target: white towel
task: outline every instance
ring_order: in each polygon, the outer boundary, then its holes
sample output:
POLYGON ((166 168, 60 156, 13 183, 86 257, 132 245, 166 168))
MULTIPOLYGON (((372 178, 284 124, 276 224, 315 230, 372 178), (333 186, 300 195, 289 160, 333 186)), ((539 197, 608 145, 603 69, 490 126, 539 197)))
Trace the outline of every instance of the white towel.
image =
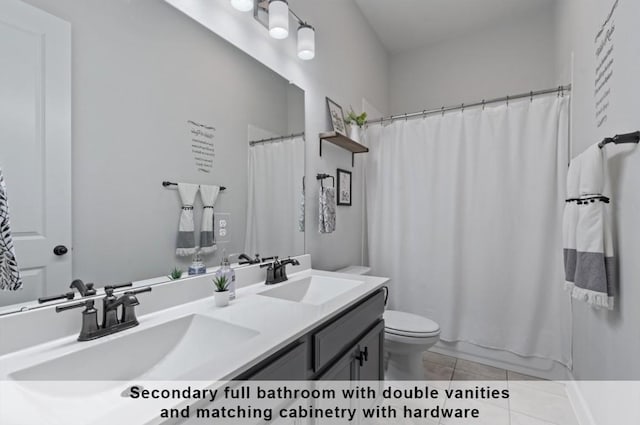
POLYGON ((335 188, 331 187, 321 187, 319 198, 319 233, 332 233, 336 227, 336 201, 335 188))
POLYGON ((202 199, 203 205, 202 224, 200 234, 200 251, 205 254, 212 253, 217 249, 214 237, 214 205, 220 190, 220 186, 204 185, 200 185, 200 194, 202 199))
POLYGON ((571 161, 567 178, 567 201, 564 212, 563 223, 564 256, 565 264, 565 289, 570 290, 573 297, 584 301, 594 306, 613 309, 614 301, 614 292, 617 285, 616 259, 614 255, 610 205, 608 197, 604 196, 607 176, 607 169, 604 154, 596 144, 571 161))
POLYGON ((193 209, 195 198, 199 188, 198 184, 178 183, 178 189, 182 203, 182 207, 179 224, 176 253, 179 256, 188 256, 196 253, 195 235, 193 209))
POLYGON ((6 192, 6 188, 1 168, 0 170, 0 290, 4 290, 13 291, 22 289, 22 282, 19 269, 17 264, 10 226, 9 217, 9 209, 6 192))

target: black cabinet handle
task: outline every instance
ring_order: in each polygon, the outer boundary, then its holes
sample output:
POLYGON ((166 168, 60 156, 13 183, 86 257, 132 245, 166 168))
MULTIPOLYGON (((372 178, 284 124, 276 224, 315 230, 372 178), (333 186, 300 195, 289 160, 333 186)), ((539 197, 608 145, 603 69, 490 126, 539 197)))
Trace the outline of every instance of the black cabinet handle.
POLYGON ((364 350, 360 350, 358 355, 355 358, 359 361, 359 365, 362 366, 364 365, 364 362, 368 361, 368 347, 365 347, 364 350))
POLYGON ((68 253, 68 249, 66 246, 62 245, 59 245, 55 247, 54 246, 53 253, 58 256, 62 256, 68 253))

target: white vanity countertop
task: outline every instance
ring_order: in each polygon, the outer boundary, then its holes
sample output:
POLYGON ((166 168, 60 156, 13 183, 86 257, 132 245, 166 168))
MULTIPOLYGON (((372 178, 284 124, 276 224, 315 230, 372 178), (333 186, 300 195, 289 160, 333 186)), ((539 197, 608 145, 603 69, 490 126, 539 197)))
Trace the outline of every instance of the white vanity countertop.
MULTIPOLYGON (((235 345, 227 346, 222 350, 217 350, 211 360, 195 368, 185 365, 170 376, 136 377, 130 384, 145 380, 182 381, 226 381, 236 377, 304 335, 323 322, 330 319, 383 286, 389 279, 372 276, 358 276, 308 269, 289 275, 289 282, 269 286, 259 283, 237 289, 237 298, 225 307, 215 307, 213 296, 139 317, 140 325, 134 328, 89 342, 76 342, 77 335, 62 338, 15 352, 0 356, 0 384, 14 392, 19 391, 22 384, 11 379, 12 373, 88 347, 106 344, 124 335, 142 331, 182 317, 196 314, 250 329, 258 334, 235 345), (362 281, 363 283, 343 292, 334 298, 320 305, 310 304, 257 295, 261 292, 283 285, 295 285, 297 281, 311 275, 362 281)), ((25 389, 29 394, 22 394, 26 402, 33 401, 34 394, 25 389)), ((97 395, 83 397, 87 403, 97 395)), ((124 381, 119 381, 117 387, 121 392, 124 381)), ((98 409, 95 423, 101 423, 98 409)), ((99 368, 109 368, 109 365, 95 364, 99 368)), ((135 352, 128 361, 136 362, 135 352)), ((15 406, 19 406, 19 394, 11 394, 18 396, 15 406)), ((138 423, 155 423, 143 419, 138 423)), ((62 401, 56 397, 56 407, 62 401)), ((207 357, 207 352, 197 354, 207 357)), ((121 398, 123 403, 131 399, 121 398)), ((47 404, 43 398, 41 405, 47 404)), ((114 415, 111 407, 109 415, 114 415)), ((210 335, 215 341, 216 335, 210 335)), ((141 305, 145 299, 140 298, 141 305)), ((102 393, 103 401, 106 394, 102 393)))

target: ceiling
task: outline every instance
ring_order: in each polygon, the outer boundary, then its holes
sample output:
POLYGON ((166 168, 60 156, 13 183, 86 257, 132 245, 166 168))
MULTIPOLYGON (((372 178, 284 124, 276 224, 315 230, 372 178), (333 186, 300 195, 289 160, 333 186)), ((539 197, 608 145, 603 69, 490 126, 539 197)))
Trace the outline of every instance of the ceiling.
POLYGON ((388 51, 393 52, 415 48, 463 35, 490 25, 552 5, 556 0, 354 0, 361 10, 388 51))

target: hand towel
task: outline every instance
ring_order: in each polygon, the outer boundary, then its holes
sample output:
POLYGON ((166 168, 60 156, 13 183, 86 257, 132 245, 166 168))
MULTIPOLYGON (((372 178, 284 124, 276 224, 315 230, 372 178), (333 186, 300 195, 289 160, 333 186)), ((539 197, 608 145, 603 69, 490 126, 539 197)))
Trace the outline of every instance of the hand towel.
POLYGON ((220 186, 204 185, 200 185, 200 194, 202 199, 203 205, 202 224, 200 234, 200 251, 205 254, 214 252, 217 248, 214 237, 214 205, 220 190, 220 186))
POLYGON ((565 289, 569 290, 574 298, 584 301, 596 307, 614 309, 614 294, 617 283, 616 259, 614 255, 611 216, 609 198, 603 195, 607 178, 606 163, 602 151, 596 144, 571 161, 567 178, 567 199, 563 220, 564 257, 565 265, 565 289))
POLYGON ((331 187, 321 187, 319 198, 319 233, 331 233, 335 231, 336 223, 336 201, 335 188, 331 187))
POLYGON ((10 226, 9 208, 7 199, 6 188, 1 168, 0 170, 0 290, 16 291, 22 289, 22 282, 19 269, 17 264, 10 226))
POLYGON ((298 206, 298 228, 299 232, 305 232, 305 182, 303 176, 302 181, 302 188, 300 194, 298 206))
POLYGON ((196 253, 195 235, 193 209, 195 198, 199 188, 198 184, 178 183, 178 189, 182 203, 182 207, 179 224, 176 253, 179 256, 185 256, 192 255, 196 253))

